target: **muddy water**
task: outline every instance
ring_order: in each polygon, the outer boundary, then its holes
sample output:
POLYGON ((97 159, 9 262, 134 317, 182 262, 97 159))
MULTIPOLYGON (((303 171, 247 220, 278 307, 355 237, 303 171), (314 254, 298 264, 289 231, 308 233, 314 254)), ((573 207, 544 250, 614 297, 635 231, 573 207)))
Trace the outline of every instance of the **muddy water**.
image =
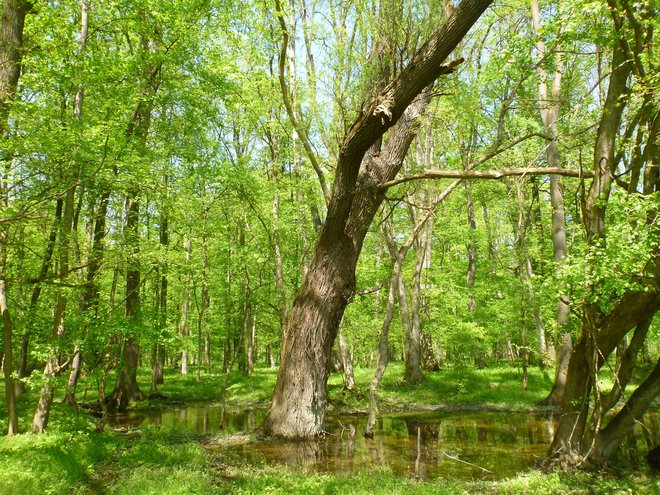
MULTIPOLYGON (((436 413, 393 415, 384 415, 379 423, 373 440, 363 437, 366 421, 364 416, 329 417, 326 427, 328 434, 320 440, 309 442, 258 441, 214 447, 222 454, 243 463, 260 465, 264 463, 283 464, 311 471, 331 473, 357 473, 375 466, 386 466, 397 474, 430 479, 444 478, 461 479, 494 479, 508 477, 534 466, 548 450, 556 425, 556 418, 550 413, 436 413)), ((221 410, 216 407, 198 405, 175 410, 159 412, 137 412, 127 416, 116 418, 116 425, 137 427, 148 424, 158 424, 198 433, 237 433, 254 430, 263 419, 264 411, 253 411, 221 415, 221 410)))

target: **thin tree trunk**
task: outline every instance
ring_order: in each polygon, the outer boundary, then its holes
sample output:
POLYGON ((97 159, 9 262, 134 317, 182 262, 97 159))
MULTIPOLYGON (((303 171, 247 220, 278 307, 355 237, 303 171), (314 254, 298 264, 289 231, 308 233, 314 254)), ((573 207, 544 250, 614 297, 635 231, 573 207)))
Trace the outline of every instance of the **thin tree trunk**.
MULTIPOLYGON (((3 340, 4 342, 3 365, 5 388, 5 396, 8 420, 8 426, 7 435, 11 436, 19 432, 19 428, 13 374, 12 325, 9 308, 7 304, 5 279, 0 278, 0 312, 2 313, 3 325, 3 340)), ((5 256, 6 248, 3 246, 0 250, 2 254, 3 267, 5 256)))
MULTIPOLYGON (((546 159, 548 167, 555 168, 562 167, 559 153, 557 124, 559 119, 560 103, 560 92, 563 67, 562 53, 558 51, 554 54, 555 62, 555 71, 553 75, 551 89, 549 95, 546 81, 547 76, 542 63, 538 64, 538 74, 539 78, 538 95, 541 117, 545 132, 550 138, 546 144, 546 159)), ((565 382, 565 378, 567 366, 567 357, 570 353, 571 337, 563 329, 567 323, 570 309, 568 303, 568 295, 562 294, 557 301, 555 333, 557 337, 557 347, 555 369, 555 378, 552 390, 544 402, 557 405, 561 404, 565 382)), ((550 198, 552 209, 552 234, 554 258, 557 268, 561 267, 567 252, 566 242, 564 206, 561 177, 556 175, 550 175, 550 198)), ((532 0, 531 7, 533 24, 537 39, 536 48, 538 60, 544 60, 547 55, 545 45, 541 37, 541 20, 538 0, 532 0)))
POLYGON ((254 316, 251 301, 247 300, 245 304, 245 330, 247 338, 246 372, 248 376, 253 374, 254 370, 255 357, 256 333, 255 317, 254 316))
POLYGON ((268 343, 266 351, 266 366, 267 366, 272 369, 275 368, 275 362, 273 350, 272 345, 272 343, 268 343))
MULTIPOLYGON (((62 214, 64 206, 64 199, 58 198, 56 202, 55 217, 46 246, 39 274, 39 280, 43 280, 48 273, 57 240, 58 227, 61 223, 62 214)), ((23 395, 25 386, 23 378, 27 377, 27 363, 29 351, 29 344, 32 330, 28 328, 22 337, 21 341, 18 374, 18 379, 16 382, 16 396, 23 395)), ((42 291, 42 287, 41 283, 37 283, 34 287, 31 296, 29 310, 30 314, 35 309, 42 291)))
MULTIPOLYGON (((160 316, 158 326, 158 338, 152 349, 152 372, 150 393, 155 395, 158 391, 158 385, 164 383, 165 352, 165 348, 161 341, 161 337, 167 326, 168 312, 169 283, 168 274, 169 238, 169 219, 168 206, 165 204, 161 206, 159 232, 159 241, 163 254, 163 259, 161 269, 158 311, 160 316)), ((166 201, 168 197, 169 177, 169 171, 166 169, 163 180, 166 191, 166 201)))
POLYGON ((202 360, 202 332, 204 335, 204 349, 205 363, 207 370, 210 365, 210 338, 208 330, 203 332, 203 328, 205 323, 205 315, 210 303, 208 291, 208 249, 206 235, 202 234, 202 277, 201 300, 198 306, 198 345, 197 368, 197 380, 199 383, 200 379, 202 360))
POLYGON ((80 349, 76 346, 71 361, 70 370, 64 402, 72 406, 76 406, 75 392, 77 384, 81 372, 82 358, 80 349))
POLYGON ((476 242, 474 239, 476 230, 476 225, 474 211, 474 207, 472 199, 470 181, 465 181, 466 193, 466 204, 468 219, 468 225, 470 233, 470 240, 467 246, 468 256, 468 267, 466 279, 466 285, 468 292, 468 310, 473 313, 476 308, 476 302, 474 298, 473 290, 475 281, 477 257, 476 242))
POLYGON ((186 278, 184 284, 181 308, 180 332, 183 342, 183 348, 181 358, 181 374, 188 374, 188 353, 187 349, 188 339, 190 333, 189 328, 190 284, 190 278, 192 246, 191 239, 188 237, 184 239, 184 248, 186 252, 186 278))
MULTIPOLYGON (((45 382, 41 389, 39 401, 33 419, 33 432, 40 435, 47 426, 53 399, 54 387, 53 380, 60 371, 58 360, 59 350, 59 343, 64 333, 64 325, 67 302, 66 294, 60 289, 56 295, 57 300, 54 310, 54 318, 51 337, 51 348, 44 371, 45 382)), ((68 188, 65 198, 62 220, 59 231, 59 260, 60 276, 63 280, 67 276, 69 269, 69 250, 74 211, 76 182, 77 182, 77 171, 72 179, 73 185, 68 188)))
POLYGON ((352 359, 344 334, 340 330, 339 335, 339 345, 340 355, 342 363, 345 381, 345 390, 353 390, 355 386, 352 359))
POLYGON ((369 395, 369 410, 367 423, 364 435, 368 438, 373 438, 378 411, 377 402, 377 392, 387 367, 388 363, 388 352, 389 330, 394 312, 395 296, 397 289, 396 285, 399 279, 399 274, 395 272, 396 268, 401 269, 401 264, 394 264, 388 294, 386 311, 379 339, 377 350, 377 362, 375 375, 370 384, 369 395))
MULTIPOLYGON (((80 375, 82 363, 82 357, 80 348, 76 345, 71 361, 71 367, 68 380, 66 393, 64 401, 72 406, 76 406, 75 393, 78 380, 80 375)), ((77 54, 82 55, 85 51, 88 37, 89 9, 89 0, 81 0, 81 19, 80 40, 77 54)), ((82 125, 82 117, 84 98, 84 88, 81 82, 77 88, 74 100, 74 106, 73 113, 78 125, 82 125)), ((81 191, 78 202, 79 208, 73 212, 72 229, 75 233, 77 229, 78 217, 82 201, 84 196, 81 191)), ((80 259, 80 251, 74 235, 74 253, 77 259, 80 259)), ((77 150, 77 148, 74 152, 74 157, 77 150)))

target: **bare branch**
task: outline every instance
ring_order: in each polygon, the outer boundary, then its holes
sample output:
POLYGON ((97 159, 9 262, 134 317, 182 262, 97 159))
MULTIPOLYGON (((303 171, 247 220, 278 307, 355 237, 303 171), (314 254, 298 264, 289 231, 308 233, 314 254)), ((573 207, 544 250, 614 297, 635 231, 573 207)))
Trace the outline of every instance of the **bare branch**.
POLYGON ((426 179, 443 179, 447 178, 464 180, 485 179, 495 180, 510 176, 526 176, 549 175, 557 175, 571 177, 585 177, 590 178, 594 176, 593 172, 589 172, 559 168, 531 167, 533 168, 519 168, 481 171, 471 170, 438 170, 428 169, 424 173, 400 178, 382 183, 378 188, 385 189, 403 183, 415 180, 426 179))
POLYGON ((329 203, 330 194, 324 173, 313 149, 308 135, 297 114, 295 107, 290 95, 290 90, 286 81, 285 74, 285 63, 287 55, 287 47, 289 42, 290 36, 283 14, 282 6, 280 0, 276 0, 276 9, 277 17, 282 33, 282 42, 280 50, 278 69, 279 67, 279 80, 283 102, 292 125, 299 137, 302 143, 306 153, 317 175, 323 194, 326 205, 329 203))

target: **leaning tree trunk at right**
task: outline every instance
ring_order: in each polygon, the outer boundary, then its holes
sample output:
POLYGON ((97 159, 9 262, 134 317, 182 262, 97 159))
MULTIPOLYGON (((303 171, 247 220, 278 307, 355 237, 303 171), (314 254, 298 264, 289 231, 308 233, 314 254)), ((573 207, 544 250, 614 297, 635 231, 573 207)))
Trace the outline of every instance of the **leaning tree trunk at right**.
MULTIPOLYGON (((660 374, 658 364, 627 399, 622 409, 614 415, 609 414, 623 392, 637 353, 643 346, 647 324, 660 307, 660 247, 654 246, 641 276, 634 274, 634 286, 610 304, 609 311, 589 299, 591 293, 597 294, 598 287, 588 286, 581 309, 581 330, 579 339, 571 352, 560 420, 549 455, 571 464, 580 465, 587 463, 602 464, 616 450, 632 427, 640 419, 660 390, 660 374), (617 373, 618 382, 608 394, 600 390, 598 371, 633 328, 634 332, 622 355, 617 373)), ((630 45, 628 39, 652 32, 653 28, 639 6, 624 9, 614 0, 609 5, 617 35, 613 50, 610 79, 606 99, 597 131, 593 158, 594 178, 583 202, 583 212, 587 243, 592 248, 599 248, 607 242, 606 211, 619 160, 615 138, 621 134, 622 121, 628 126, 644 121, 652 130, 629 128, 625 130, 625 135, 633 135, 644 144, 641 157, 633 150, 631 162, 639 175, 644 167, 643 197, 659 191, 658 163, 660 159, 657 144, 659 117, 657 105, 645 105, 653 96, 655 91, 647 82, 641 50, 649 48, 642 43, 630 45), (642 114, 639 120, 623 121, 622 113, 631 96, 628 86, 632 74, 633 84, 642 84, 647 92, 643 97, 642 114)), ((650 213, 644 228, 658 232, 657 207, 650 213)))

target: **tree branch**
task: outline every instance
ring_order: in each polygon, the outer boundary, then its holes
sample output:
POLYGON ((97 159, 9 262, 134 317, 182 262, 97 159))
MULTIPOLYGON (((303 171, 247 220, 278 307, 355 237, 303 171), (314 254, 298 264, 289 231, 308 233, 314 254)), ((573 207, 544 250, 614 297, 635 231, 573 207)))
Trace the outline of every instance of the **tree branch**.
POLYGON ((423 179, 445 179, 445 178, 466 180, 483 179, 500 179, 504 177, 515 176, 558 175, 572 177, 593 177, 593 172, 589 172, 560 168, 533 167, 529 168, 519 168, 481 171, 471 170, 440 170, 428 169, 423 173, 400 178, 380 184, 379 189, 385 189, 403 183, 423 179))
POLYGON ((288 30, 283 14, 282 6, 280 0, 276 0, 276 13, 282 34, 282 43, 280 49, 278 68, 279 72, 278 76, 283 102, 292 125, 299 137, 312 166, 316 173, 320 184, 326 205, 329 204, 330 194, 324 173, 312 148, 310 140, 305 129, 301 124, 296 111, 285 76, 285 64, 290 36, 288 30))

